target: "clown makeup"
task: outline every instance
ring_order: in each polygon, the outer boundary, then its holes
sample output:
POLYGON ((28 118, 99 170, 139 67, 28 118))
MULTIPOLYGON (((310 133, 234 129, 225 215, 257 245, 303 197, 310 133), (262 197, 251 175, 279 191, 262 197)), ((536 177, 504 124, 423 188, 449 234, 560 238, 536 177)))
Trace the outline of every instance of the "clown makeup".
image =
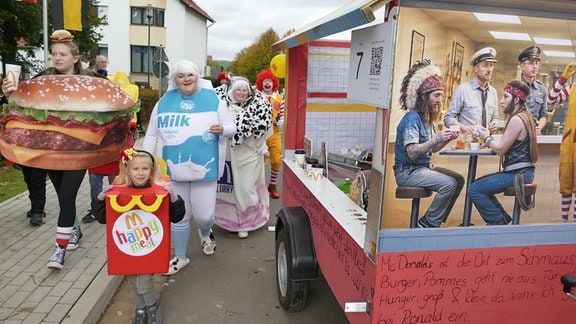
POLYGON ((134 156, 134 158, 128 161, 126 165, 127 174, 130 180, 135 187, 141 187, 147 184, 150 180, 153 168, 153 164, 152 160, 148 157, 144 156, 134 156))
POLYGON ((262 88, 266 94, 271 93, 273 90, 274 84, 272 80, 268 79, 264 79, 262 82, 262 88))

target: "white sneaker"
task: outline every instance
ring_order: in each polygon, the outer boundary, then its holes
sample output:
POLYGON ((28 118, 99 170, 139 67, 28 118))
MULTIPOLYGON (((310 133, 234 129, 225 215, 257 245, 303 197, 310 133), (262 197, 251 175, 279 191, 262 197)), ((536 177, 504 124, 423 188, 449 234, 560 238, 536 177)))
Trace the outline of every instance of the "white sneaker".
POLYGON ((238 233, 238 237, 242 239, 249 237, 248 236, 248 231, 239 231, 238 233))
MULTIPOLYGON (((213 255, 215 252, 216 244, 214 236, 212 231, 211 231, 208 238, 203 238, 200 234, 201 245, 202 250, 205 255, 213 255)), ((200 233, 200 229, 199 232, 200 233)))
POLYGON ((163 274, 164 276, 172 275, 176 273, 189 264, 190 260, 187 258, 181 258, 175 257, 170 260, 168 272, 163 274))

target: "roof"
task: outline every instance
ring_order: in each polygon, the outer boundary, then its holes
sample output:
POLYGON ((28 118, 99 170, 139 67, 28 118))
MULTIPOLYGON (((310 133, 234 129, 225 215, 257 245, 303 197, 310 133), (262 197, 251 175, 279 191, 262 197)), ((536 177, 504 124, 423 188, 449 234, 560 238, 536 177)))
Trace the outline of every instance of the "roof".
MULTIPOLYGON (((499 0, 401 0, 395 3, 403 7, 409 7, 469 11, 476 11, 480 9, 484 12, 532 16, 541 17, 572 20, 576 12, 576 1, 572 0, 509 0, 505 1, 499 0)), ((279 51, 306 43, 369 23, 375 20, 374 11, 395 0, 355 0, 347 4, 327 15, 297 30, 274 44, 273 49, 279 51)))
POLYGON ((212 22, 212 23, 216 22, 214 19, 199 6, 192 0, 181 0, 181 2, 185 4, 185 5, 193 10, 199 14, 206 19, 212 22))
POLYGON ((360 26, 375 20, 374 12, 392 0, 355 0, 347 4, 327 15, 299 29, 271 46, 277 51, 289 48, 309 42, 334 34, 360 26))

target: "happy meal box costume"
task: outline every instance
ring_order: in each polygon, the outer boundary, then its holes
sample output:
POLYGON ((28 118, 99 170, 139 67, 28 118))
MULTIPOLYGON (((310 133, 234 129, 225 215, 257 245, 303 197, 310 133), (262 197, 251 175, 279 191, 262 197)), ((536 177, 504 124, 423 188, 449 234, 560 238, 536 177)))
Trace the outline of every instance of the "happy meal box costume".
POLYGON ((128 186, 115 186, 106 192, 106 196, 104 201, 97 199, 92 202, 92 211, 95 218, 102 224, 106 224, 108 262, 108 275, 114 275, 147 274, 167 272, 170 256, 171 239, 170 232, 170 222, 179 222, 185 214, 184 200, 179 196, 175 202, 171 202, 168 192, 160 185, 150 182, 147 187, 136 188, 128 186))

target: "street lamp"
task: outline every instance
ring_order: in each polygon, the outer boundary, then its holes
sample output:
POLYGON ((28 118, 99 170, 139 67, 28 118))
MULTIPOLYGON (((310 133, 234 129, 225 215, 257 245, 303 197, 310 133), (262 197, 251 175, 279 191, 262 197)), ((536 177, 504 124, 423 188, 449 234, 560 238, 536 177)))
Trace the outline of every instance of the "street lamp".
POLYGON ((153 9, 151 6, 151 4, 147 4, 146 11, 146 16, 148 20, 148 35, 147 60, 147 79, 148 87, 151 87, 150 82, 150 76, 151 62, 150 64, 151 54, 150 38, 151 32, 151 21, 153 17, 153 9))

